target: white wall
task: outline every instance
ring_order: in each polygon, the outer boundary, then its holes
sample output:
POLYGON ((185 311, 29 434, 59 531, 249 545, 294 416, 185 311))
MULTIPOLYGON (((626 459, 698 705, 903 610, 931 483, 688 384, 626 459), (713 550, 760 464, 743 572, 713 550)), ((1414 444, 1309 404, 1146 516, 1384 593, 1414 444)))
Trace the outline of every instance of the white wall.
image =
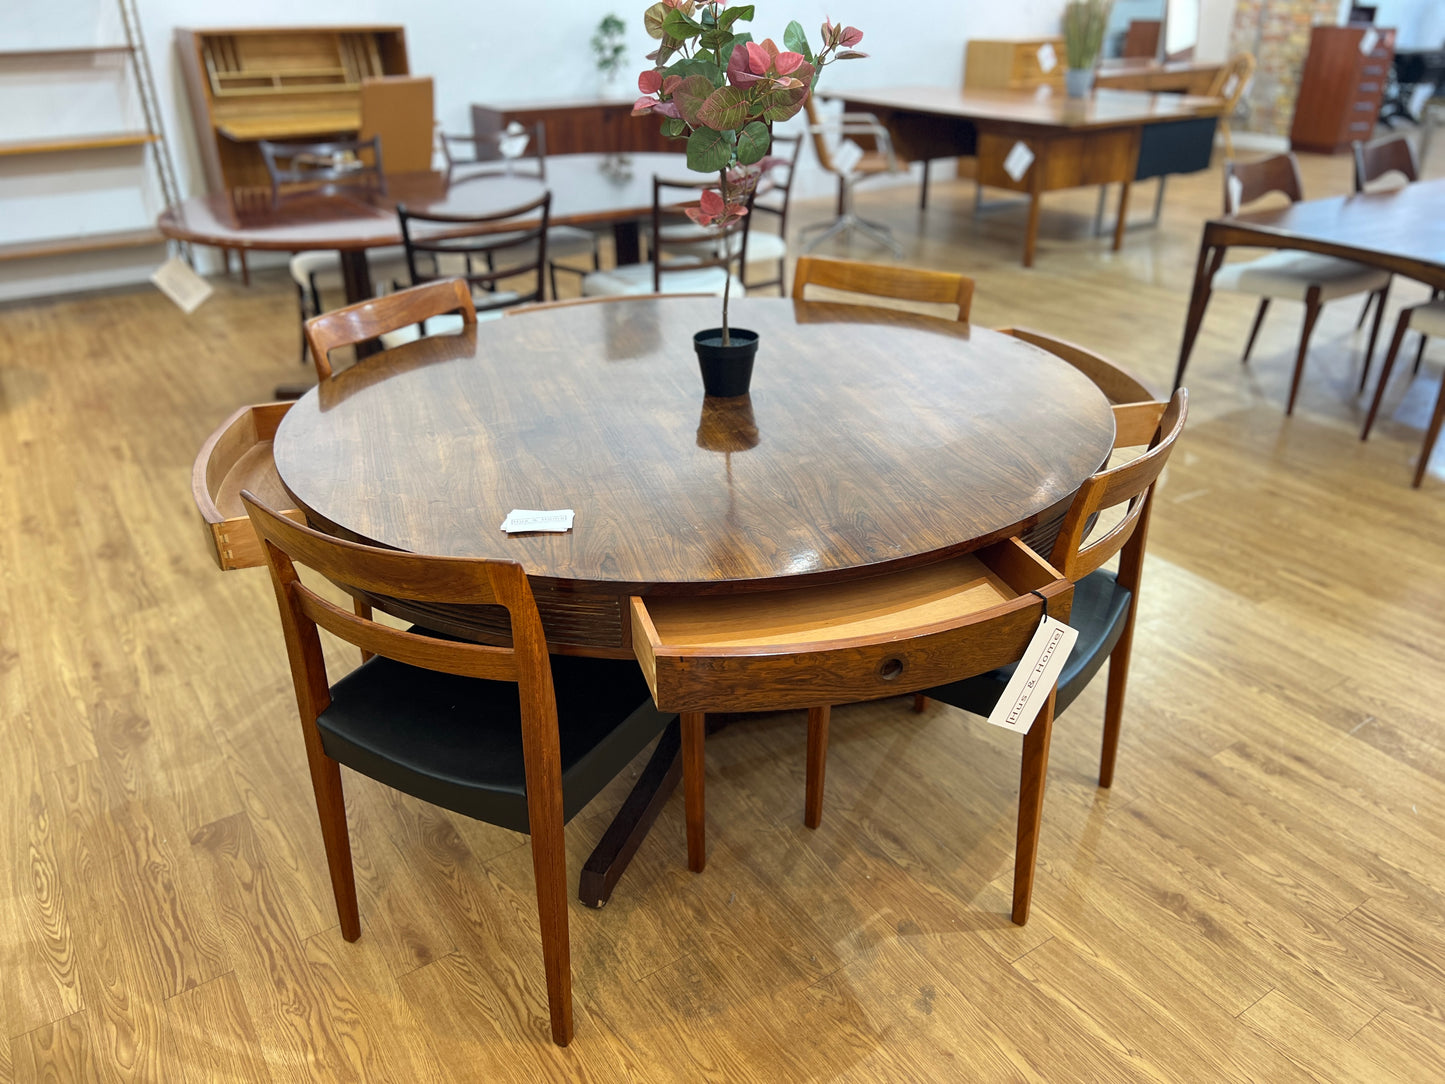
MULTIPOLYGON (((652 44, 640 27, 644 0, 531 0, 515 4, 488 0, 307 0, 139 0, 139 8, 183 193, 196 194, 205 188, 173 40, 175 27, 397 23, 405 25, 412 72, 435 76, 438 119, 452 131, 468 128, 468 105, 593 94, 598 86, 588 39, 603 14, 613 10, 629 24, 629 69, 639 70, 652 44)), ((814 35, 826 15, 863 29, 869 60, 842 63, 827 70, 824 87, 839 90, 898 84, 960 85, 965 40, 1057 34, 1063 0, 755 0, 759 14, 749 28, 758 36, 780 37, 788 21, 796 18, 814 35)), ((106 201, 131 199, 124 214, 151 220, 160 207, 139 160, 131 162, 131 174, 117 185, 117 160, 84 156, 56 162, 52 156, 21 169, 14 158, 0 160, 0 242, 74 231, 78 198, 93 216, 109 221, 119 212, 106 201), (93 176, 94 196, 58 198, 44 179, 62 171, 93 176), (11 213, 21 192, 29 200, 22 223, 11 213)), ((0 49, 114 42, 121 38, 114 0, 0 0, 0 49), (65 19, 54 17, 63 4, 65 19)), ((77 131, 112 126, 111 109, 134 116, 134 97, 122 91, 96 105, 93 96, 76 105, 68 93, 30 90, 33 74, 0 65, 0 142, 47 130, 77 131)), ((130 261, 132 278, 143 278, 158 257, 146 249, 128 256, 69 257, 62 261, 0 263, 0 298, 112 282, 130 261)), ((827 190, 816 179, 803 185, 803 192, 827 190)), ((127 219, 112 228, 140 225, 127 219)))

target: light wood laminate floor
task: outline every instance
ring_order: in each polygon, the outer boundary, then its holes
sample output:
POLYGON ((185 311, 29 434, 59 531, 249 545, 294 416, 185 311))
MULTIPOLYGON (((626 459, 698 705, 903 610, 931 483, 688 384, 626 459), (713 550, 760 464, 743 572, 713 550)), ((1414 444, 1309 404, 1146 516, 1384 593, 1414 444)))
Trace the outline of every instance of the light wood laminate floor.
MULTIPOLYGON (((1445 1079, 1445 676, 1445 452, 1419 492, 1407 483, 1445 351, 1438 343, 1416 383, 1401 375, 1371 442, 1358 442, 1356 300, 1326 307, 1294 419, 1282 415, 1300 307, 1277 303, 1249 368, 1237 362, 1254 306, 1245 298, 1216 297, 1191 364, 1192 421, 1158 498, 1115 787, 1096 788, 1102 678, 1056 725, 1032 921, 1023 929, 1008 922, 1019 739, 939 704, 914 717, 902 699, 836 711, 823 827, 803 828, 804 716, 750 718, 708 743, 709 865, 700 877, 686 871, 680 795, 667 807, 608 908, 571 913, 578 1030, 568 1050, 550 1044, 527 842, 346 776, 364 932, 353 945, 338 934, 271 590, 262 570, 221 575, 210 563, 189 495, 190 460, 205 434, 232 409, 297 376, 294 295, 284 272, 263 272, 250 290, 221 280, 216 297, 188 319, 149 288, 5 307, 0 317, 0 1081, 384 1081, 1431 1081, 1445 1079)), ((1161 230, 1132 231, 1121 254, 1088 235, 1093 192, 1048 197, 1035 270, 1016 266, 1023 205, 973 217, 970 184, 940 181, 921 220, 912 188, 860 194, 861 212, 891 222, 914 263, 977 275, 976 322, 1030 325, 1104 351, 1165 388, 1173 370, 1202 219, 1218 210, 1219 171, 1173 182, 1161 230)), ((574 878, 629 781, 624 778, 567 829, 574 878)), ((1345 159, 1305 161, 1309 192, 1344 191, 1350 167, 1345 159)), ((794 210, 799 226, 828 214, 822 201, 794 210)), ((1399 283, 1395 303, 1425 292, 1399 283)))

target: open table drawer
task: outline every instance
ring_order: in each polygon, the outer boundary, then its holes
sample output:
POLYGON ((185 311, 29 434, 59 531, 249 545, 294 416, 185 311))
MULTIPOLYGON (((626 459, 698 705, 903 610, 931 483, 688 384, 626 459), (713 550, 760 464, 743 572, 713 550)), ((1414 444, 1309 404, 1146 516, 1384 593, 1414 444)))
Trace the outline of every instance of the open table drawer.
POLYGON ((1054 569, 1015 538, 946 561, 853 582, 749 594, 698 597, 652 596, 631 598, 632 645, 660 710, 683 712, 776 710, 869 700, 911 692, 986 671, 1017 660, 1039 624, 1044 605, 1033 590, 1047 597, 1050 616, 1067 621, 1074 588, 1054 569), (991 624, 982 642, 973 626, 985 621, 991 624))
POLYGON ((244 488, 251 491, 267 505, 299 520, 301 516, 282 485, 272 456, 272 442, 281 419, 292 405, 289 401, 241 407, 205 441, 193 465, 193 497, 209 533, 215 559, 222 571, 264 564, 262 551, 239 495, 244 488))

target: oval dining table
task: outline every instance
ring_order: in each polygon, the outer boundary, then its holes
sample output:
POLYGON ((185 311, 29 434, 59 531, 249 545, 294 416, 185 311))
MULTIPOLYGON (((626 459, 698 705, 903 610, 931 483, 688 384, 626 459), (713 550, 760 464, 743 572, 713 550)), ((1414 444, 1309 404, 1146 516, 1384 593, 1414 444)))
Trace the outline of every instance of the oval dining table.
MULTIPOLYGON (((1046 549, 1072 494, 1108 458, 1114 435, 1111 407, 1093 383, 1067 363, 1021 340, 963 323, 886 309, 821 302, 747 299, 731 303, 731 324, 761 334, 749 397, 705 399, 691 341, 693 332, 718 323, 718 299, 648 298, 538 309, 376 354, 313 388, 290 409, 272 447, 282 484, 314 526, 354 540, 426 554, 518 561, 527 571, 553 651, 630 658, 629 595, 745 592, 841 581, 939 561, 1018 533, 1046 549), (512 509, 574 509, 574 526, 564 534, 505 534, 500 525, 512 509)), ((676 780, 675 724, 582 874, 582 899, 600 907, 676 780)), ((441 608, 374 598, 378 607, 430 628, 483 641, 506 637, 505 616, 490 608, 441 608)))

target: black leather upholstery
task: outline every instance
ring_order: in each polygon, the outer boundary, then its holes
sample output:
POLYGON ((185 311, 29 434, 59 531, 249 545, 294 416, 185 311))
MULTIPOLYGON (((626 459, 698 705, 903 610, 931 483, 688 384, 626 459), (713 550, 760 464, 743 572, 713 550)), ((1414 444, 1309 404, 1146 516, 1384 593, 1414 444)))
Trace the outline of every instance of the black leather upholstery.
MULTIPOLYGON (((1107 660, 1123 632, 1131 599, 1129 590, 1118 585, 1113 572, 1098 570, 1076 584, 1069 624, 1079 631, 1079 637, 1059 680, 1056 713, 1062 713, 1084 688, 1107 660)), ((1016 668, 1011 665, 982 675, 922 691, 924 695, 979 715, 989 715, 1016 668)))
MULTIPOLYGON (((325 752, 337 761, 406 793, 471 817, 521 832, 528 832, 518 687, 513 683, 487 681, 428 671, 376 656, 332 686, 332 703, 317 719, 325 752)), ((558 713, 563 778, 564 820, 570 820, 672 719, 654 709, 646 683, 635 661, 552 656, 552 670, 558 713)))

